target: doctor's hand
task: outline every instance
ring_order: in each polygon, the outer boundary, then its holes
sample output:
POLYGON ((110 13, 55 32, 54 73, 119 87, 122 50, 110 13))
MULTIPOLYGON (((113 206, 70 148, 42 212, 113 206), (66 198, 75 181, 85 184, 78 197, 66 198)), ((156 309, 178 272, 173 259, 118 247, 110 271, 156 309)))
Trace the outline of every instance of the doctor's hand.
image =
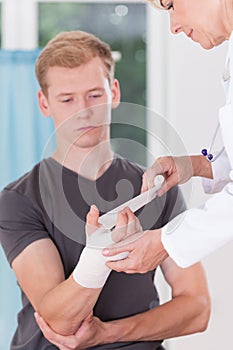
POLYGON ((110 257, 128 250, 129 254, 128 257, 122 260, 116 261, 108 261, 106 264, 108 267, 118 272, 123 272, 131 274, 136 273, 145 273, 149 271, 153 270, 165 260, 168 256, 168 254, 165 250, 161 242, 161 229, 156 230, 150 230, 146 231, 138 236, 136 235, 137 239, 133 241, 131 236, 131 242, 127 243, 127 239, 109 247, 105 248, 103 251, 103 255, 106 257, 110 257))
POLYGON ((193 170, 192 157, 186 156, 175 157, 167 156, 158 158, 152 166, 146 170, 146 171, 143 175, 141 192, 145 192, 154 186, 154 178, 158 175, 164 175, 165 180, 161 188, 157 191, 158 196, 161 196, 175 185, 184 183, 188 181, 194 174, 193 170))

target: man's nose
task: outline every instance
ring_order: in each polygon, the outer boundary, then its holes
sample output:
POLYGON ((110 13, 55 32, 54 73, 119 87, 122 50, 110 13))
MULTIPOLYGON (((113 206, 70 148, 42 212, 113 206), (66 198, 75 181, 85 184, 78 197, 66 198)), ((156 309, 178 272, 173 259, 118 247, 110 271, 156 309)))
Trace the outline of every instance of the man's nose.
POLYGON ((88 104, 86 99, 84 98, 78 98, 77 103, 77 112, 81 112, 85 111, 88 107, 88 104))
POLYGON ((83 99, 79 99, 77 105, 76 116, 80 118, 85 118, 90 116, 91 112, 91 110, 88 104, 88 102, 84 97, 83 99))

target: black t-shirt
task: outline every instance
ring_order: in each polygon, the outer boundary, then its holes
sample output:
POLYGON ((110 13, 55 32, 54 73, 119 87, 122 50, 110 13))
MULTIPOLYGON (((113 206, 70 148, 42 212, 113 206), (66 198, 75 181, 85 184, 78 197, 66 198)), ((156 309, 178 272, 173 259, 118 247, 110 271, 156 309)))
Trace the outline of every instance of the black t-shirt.
MULTIPOLYGON (((85 244, 85 219, 91 205, 96 204, 102 214, 139 194, 140 192, 143 169, 123 158, 116 156, 111 165, 102 176, 95 181, 89 180, 62 166, 53 159, 49 158, 36 165, 31 171, 5 188, 0 194, 0 239, 7 258, 10 264, 28 245, 37 240, 50 237, 58 249, 64 268, 66 279, 73 272, 85 244)), ((104 287, 94 308, 94 315, 105 321, 123 318, 146 311, 159 305, 159 298, 154 283, 154 270, 144 274, 128 274, 112 271, 104 287)), ((11 350, 53 350, 58 348, 49 343, 43 336, 34 319, 34 309, 22 290, 22 309, 18 315, 18 326, 12 341, 11 350)), ((139 218, 144 230, 161 227, 185 209, 184 199, 176 186, 162 197, 154 200, 136 213, 139 218)), ((151 342, 118 343, 96 346, 91 349, 109 349, 146 350, 159 348, 161 341, 149 341, 151 342)))

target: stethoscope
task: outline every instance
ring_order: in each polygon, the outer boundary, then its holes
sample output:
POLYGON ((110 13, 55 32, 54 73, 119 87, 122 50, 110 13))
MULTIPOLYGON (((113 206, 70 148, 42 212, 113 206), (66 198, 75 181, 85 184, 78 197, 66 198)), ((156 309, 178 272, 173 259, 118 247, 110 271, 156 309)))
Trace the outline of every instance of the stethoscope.
MULTIPOLYGON (((212 154, 212 150, 218 133, 220 127, 220 123, 218 121, 218 124, 214 133, 211 144, 208 151, 206 148, 201 150, 202 155, 206 157, 206 158, 209 162, 213 162, 218 159, 221 154, 222 154, 224 150, 224 145, 221 149, 215 156, 212 154)), ((226 83, 230 81, 230 56, 228 52, 228 55, 224 71, 223 76, 223 82, 226 83)))
POLYGON ((209 162, 213 162, 218 159, 221 154, 222 154, 224 150, 224 145, 221 149, 215 156, 212 154, 212 150, 218 133, 220 126, 219 122, 214 133, 211 144, 209 148, 209 150, 205 149, 202 149, 201 154, 202 152, 202 155, 206 157, 206 158, 209 162))

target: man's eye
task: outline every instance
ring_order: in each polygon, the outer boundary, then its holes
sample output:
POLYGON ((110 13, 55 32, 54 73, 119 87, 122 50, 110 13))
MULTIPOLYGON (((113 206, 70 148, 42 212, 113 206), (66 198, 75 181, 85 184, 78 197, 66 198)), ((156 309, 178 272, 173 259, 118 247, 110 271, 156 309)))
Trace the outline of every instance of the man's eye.
POLYGON ((62 103, 67 103, 73 100, 71 98, 67 98, 67 99, 62 100, 62 103))
POLYGON ((89 98, 94 99, 95 99, 99 98, 103 95, 99 93, 97 93, 89 95, 89 98))

